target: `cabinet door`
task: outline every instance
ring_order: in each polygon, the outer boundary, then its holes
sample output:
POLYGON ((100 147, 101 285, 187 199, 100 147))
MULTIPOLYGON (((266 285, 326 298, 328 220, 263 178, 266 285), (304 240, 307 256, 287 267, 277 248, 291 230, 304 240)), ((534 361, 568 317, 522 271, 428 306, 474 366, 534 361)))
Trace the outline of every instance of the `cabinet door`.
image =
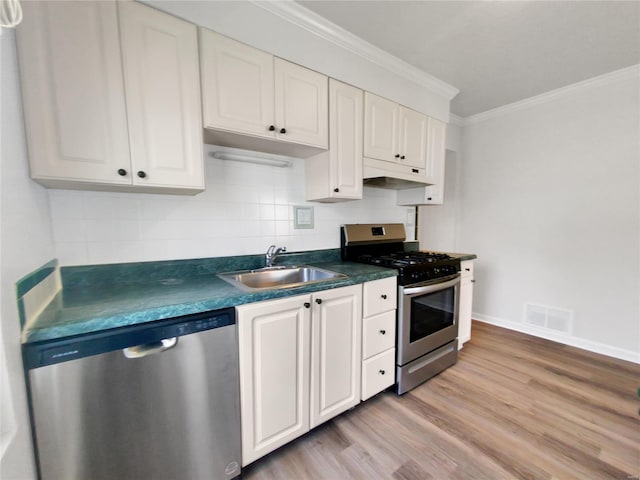
POLYGON ((427 121, 427 159, 426 166, 428 183, 432 184, 428 197, 432 197, 429 203, 443 204, 445 166, 446 144, 446 124, 438 120, 429 117, 427 121))
POLYGON ((363 176, 362 172, 363 142, 363 92, 355 87, 330 79, 330 138, 331 142, 329 155, 330 167, 330 188, 334 197, 358 199, 362 198, 363 176))
POLYGON ((458 340, 459 348, 462 348, 463 343, 469 341, 471 337, 471 333, 473 292, 473 280, 472 276, 465 276, 463 275, 461 279, 460 294, 459 319, 459 325, 458 340))
POLYGON ((116 7, 116 2, 23 2, 24 20, 17 30, 17 37, 27 138, 32 178, 39 180, 55 179, 120 184, 131 184, 129 146, 116 7), (118 175, 118 169, 126 170, 126 176, 118 175))
POLYGON ((201 111, 197 37, 196 27, 187 22, 136 2, 120 2, 119 6, 124 75, 130 138, 134 184, 149 186, 173 186, 200 189, 204 188, 201 111))
POLYGON ((365 92, 364 135, 364 156, 381 160, 396 162, 400 158, 398 142, 399 120, 399 107, 396 103, 381 97, 365 92))
POLYGON ((268 128, 274 124, 274 59, 272 55, 208 30, 200 28, 200 34, 204 127, 213 128, 273 138, 276 134, 268 128))
POLYGON ((421 113, 408 109, 404 107, 400 107, 400 163, 414 167, 424 169, 426 162, 427 136, 427 117, 421 113))
POLYGON ((274 65, 275 73, 275 102, 276 136, 279 140, 328 148, 328 77, 316 72, 275 57, 274 65))
POLYGON ((311 393, 310 422, 312 428, 343 412, 359 403, 360 399, 362 319, 361 309, 362 295, 362 285, 356 285, 348 287, 319 292, 313 295, 311 377, 311 393))
POLYGON ((243 466, 272 451, 309 430, 310 309, 304 306, 312 301, 309 295, 283 299, 244 305, 236 308, 238 325, 243 459, 243 466))

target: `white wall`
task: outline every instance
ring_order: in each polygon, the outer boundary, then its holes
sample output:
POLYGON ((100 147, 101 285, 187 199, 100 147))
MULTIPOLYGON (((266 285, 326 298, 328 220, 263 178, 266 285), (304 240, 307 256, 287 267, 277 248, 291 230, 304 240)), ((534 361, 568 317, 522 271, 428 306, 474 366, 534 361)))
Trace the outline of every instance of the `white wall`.
MULTIPOLYGON (((49 191, 56 255, 62 265, 87 264, 206 257, 264 253, 270 244, 285 245, 289 251, 334 248, 339 248, 339 226, 345 223, 405 222, 412 217, 413 207, 400 207, 395 205, 395 191, 365 187, 364 199, 335 204, 306 203, 304 191, 304 160, 296 159, 290 169, 224 161, 209 157, 206 152, 213 147, 205 146, 206 191, 195 196, 158 195, 54 190, 49 191), (314 208, 314 229, 294 229, 293 205, 308 205, 314 208)), ((407 226, 407 234, 412 240, 413 226, 407 226)))
POLYGON ((474 317, 526 331, 523 324, 523 304, 528 302, 572 310, 574 314, 573 333, 561 341, 640 362, 639 262, 640 256, 639 170, 640 166, 640 109, 638 68, 557 92, 519 107, 470 118, 464 129, 460 182, 460 214, 455 249, 478 254, 474 300, 474 317))
POLYGON ((0 412, 1 416, 0 459, 0 477, 4 480, 23 480, 35 478, 20 352, 20 326, 17 311, 15 281, 54 258, 47 192, 29 179, 15 51, 14 31, 0 28, 0 116, 0 200, 1 204, 0 229, 1 310, 0 325, 0 412))

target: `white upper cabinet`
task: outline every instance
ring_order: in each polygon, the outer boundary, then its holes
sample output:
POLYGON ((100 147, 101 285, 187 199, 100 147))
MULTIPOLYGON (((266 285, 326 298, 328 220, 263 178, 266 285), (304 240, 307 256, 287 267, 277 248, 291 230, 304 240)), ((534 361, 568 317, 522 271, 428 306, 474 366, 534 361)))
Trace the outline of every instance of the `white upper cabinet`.
POLYGON ((275 133, 277 138, 284 141, 317 146, 323 148, 328 148, 328 78, 324 75, 275 57, 275 124, 276 128, 275 133))
POLYGON ((387 99, 365 92, 365 102, 364 121, 365 125, 364 136, 364 156, 378 159, 390 162, 395 162, 399 156, 398 138, 399 124, 399 105, 387 99))
POLYGON ((306 195, 308 201, 333 202, 362 199, 363 111, 363 91, 359 89, 330 78, 329 83, 329 128, 330 150, 306 159, 306 195))
POLYGON ((205 29, 200 29, 202 83, 203 87, 203 115, 207 141, 225 146, 298 156, 307 156, 328 148, 328 77, 205 29))
POLYGON ((165 193, 196 193, 204 189, 196 28, 186 22, 135 2, 75 2, 25 2, 24 21, 17 30, 19 55, 30 166, 32 178, 48 187, 140 191, 157 191, 165 193))
POLYGON ((116 6, 115 2, 31 2, 23 2, 24 20, 17 30, 17 38, 27 139, 32 177, 46 184, 48 180, 72 180, 118 184, 131 184, 131 177, 118 175, 118 169, 130 170, 130 155, 116 6))
POLYGON ((204 189, 203 154, 202 139, 197 30, 194 25, 136 2, 123 2, 119 5, 125 85, 134 185, 170 186, 204 189))
POLYGON ((387 99, 366 92, 364 103, 364 179, 370 179, 381 177, 395 178, 401 182, 416 182, 415 186, 426 183, 427 116, 397 104, 387 99))
POLYGON ((274 63, 272 55, 211 31, 200 28, 201 70, 203 90, 203 111, 205 128, 214 128, 273 138, 275 129, 274 120, 274 63))
POLYGON ((399 131, 400 137, 399 143, 400 159, 399 163, 421 169, 425 169, 426 163, 427 141, 427 117, 424 115, 404 107, 400 107, 400 127, 399 131))
POLYGON ((446 147, 446 124, 429 116, 427 119, 427 143, 426 181, 432 185, 429 186, 402 190, 397 191, 397 205, 438 205, 443 204, 444 196, 445 167, 446 147))

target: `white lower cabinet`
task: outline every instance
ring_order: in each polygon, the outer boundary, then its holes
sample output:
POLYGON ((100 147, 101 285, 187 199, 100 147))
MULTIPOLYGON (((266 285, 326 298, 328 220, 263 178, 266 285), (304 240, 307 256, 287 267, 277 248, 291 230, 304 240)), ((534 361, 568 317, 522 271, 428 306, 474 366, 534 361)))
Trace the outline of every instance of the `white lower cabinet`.
POLYGON ((396 329, 397 283, 395 276, 365 283, 363 291, 363 336, 362 359, 362 376, 361 399, 364 401, 382 391, 395 383, 396 329))
POLYGON ((244 305, 237 307, 239 345, 243 467, 303 434, 312 428, 354 406, 360 402, 362 317, 362 285, 355 285, 305 295, 244 305))
POLYGON ((474 262, 470 260, 461 261, 461 279, 460 294, 459 317, 459 323, 458 342, 459 348, 462 348, 463 344, 471 339, 471 325, 473 293, 473 287, 474 279, 473 268, 474 262))

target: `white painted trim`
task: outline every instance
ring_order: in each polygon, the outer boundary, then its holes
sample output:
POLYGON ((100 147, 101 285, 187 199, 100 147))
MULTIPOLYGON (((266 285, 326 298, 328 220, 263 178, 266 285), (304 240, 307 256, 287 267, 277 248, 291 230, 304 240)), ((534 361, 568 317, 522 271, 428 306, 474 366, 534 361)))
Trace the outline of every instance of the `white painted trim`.
POLYGON ((446 97, 449 101, 459 93, 458 89, 415 67, 405 62, 349 32, 296 2, 291 0, 276 1, 272 2, 251 0, 252 3, 319 37, 355 54, 375 64, 393 72, 407 79, 427 88, 437 94, 446 97))
POLYGON ((638 64, 611 72, 563 87, 506 105, 467 117, 461 118, 463 126, 471 125, 475 124, 511 113, 534 107, 544 103, 558 99, 586 89, 606 85, 611 83, 636 77, 640 77, 640 64, 638 64))
POLYGON ((569 335, 555 334, 545 329, 539 329, 532 326, 474 312, 472 312, 472 319, 511 330, 527 334, 585 350, 638 364, 640 364, 640 352, 636 352, 632 351, 569 335))
POLYGON ((450 123, 457 126, 463 127, 465 124, 465 118, 452 113, 450 113, 449 118, 449 123, 450 123))

